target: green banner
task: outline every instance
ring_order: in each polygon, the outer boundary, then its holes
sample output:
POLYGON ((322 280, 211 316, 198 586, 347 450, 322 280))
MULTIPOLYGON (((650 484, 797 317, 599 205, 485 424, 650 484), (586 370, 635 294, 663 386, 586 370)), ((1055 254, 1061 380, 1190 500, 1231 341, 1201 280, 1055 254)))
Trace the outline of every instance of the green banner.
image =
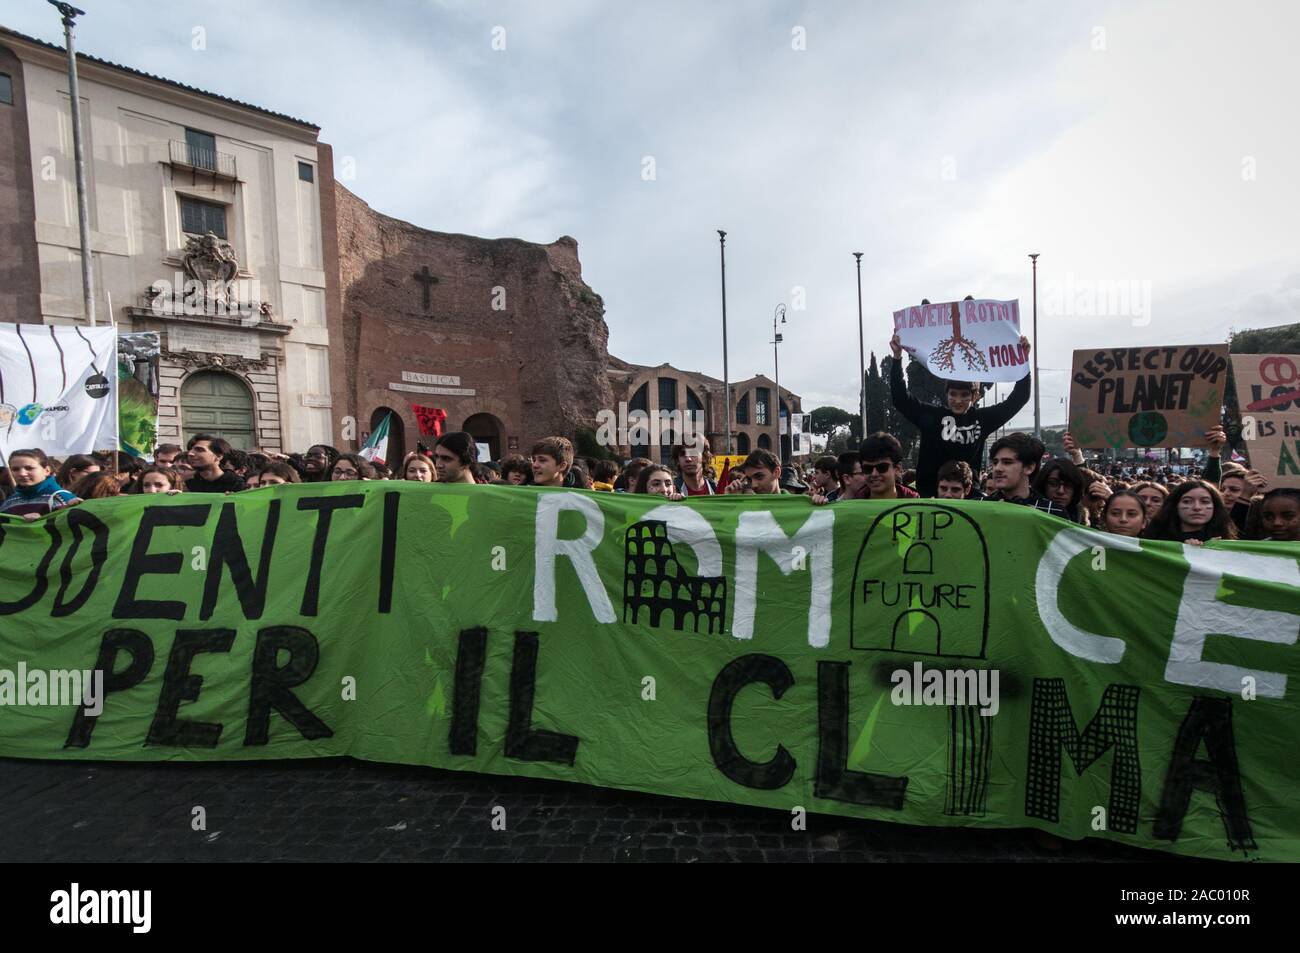
POLYGON ((1277 543, 1171 544, 1100 534, 1015 505, 942 501, 856 502, 814 508, 805 498, 715 497, 671 503, 647 496, 505 487, 353 482, 275 487, 228 496, 121 497, 79 505, 34 522, 0 520, 0 756, 129 760, 267 759, 336 756, 548 778, 673 795, 925 825, 1039 828, 1070 838, 1096 836, 1195 856, 1300 861, 1300 759, 1297 755, 1300 606, 1300 546, 1277 543))

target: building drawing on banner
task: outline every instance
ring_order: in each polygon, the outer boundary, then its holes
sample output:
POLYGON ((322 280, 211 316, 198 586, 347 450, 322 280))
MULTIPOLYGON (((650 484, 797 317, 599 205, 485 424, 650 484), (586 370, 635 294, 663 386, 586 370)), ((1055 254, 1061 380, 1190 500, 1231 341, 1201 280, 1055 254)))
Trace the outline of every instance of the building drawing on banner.
POLYGON ((628 529, 625 540, 624 622, 659 627, 664 612, 672 614, 672 628, 679 630, 689 627, 695 632, 718 633, 723 631, 726 615, 726 581, 724 576, 692 576, 684 570, 667 535, 667 523, 656 520, 647 520, 636 523, 628 529))
MULTIPOLYGON (((313 124, 79 53, 78 60, 97 324, 157 334, 157 441, 181 443, 198 431, 223 436, 238 448, 297 449, 331 438, 326 276, 323 254, 318 128, 313 124)), ((0 157, 0 208, 15 206, 20 218, 34 223, 12 254, 16 279, 13 293, 0 296, 0 321, 54 325, 85 325, 66 57, 62 48, 0 28, 0 71, 11 76, 15 102, 4 118, 23 147, 0 157)))

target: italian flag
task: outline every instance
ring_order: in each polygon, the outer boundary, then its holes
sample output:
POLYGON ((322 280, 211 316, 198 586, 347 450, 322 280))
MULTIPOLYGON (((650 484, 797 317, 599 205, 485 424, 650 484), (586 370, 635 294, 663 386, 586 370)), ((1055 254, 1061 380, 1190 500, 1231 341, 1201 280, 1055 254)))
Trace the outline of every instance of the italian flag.
POLYGON ((383 418, 379 425, 370 435, 358 455, 370 461, 386 465, 386 459, 388 452, 389 435, 391 412, 383 418))

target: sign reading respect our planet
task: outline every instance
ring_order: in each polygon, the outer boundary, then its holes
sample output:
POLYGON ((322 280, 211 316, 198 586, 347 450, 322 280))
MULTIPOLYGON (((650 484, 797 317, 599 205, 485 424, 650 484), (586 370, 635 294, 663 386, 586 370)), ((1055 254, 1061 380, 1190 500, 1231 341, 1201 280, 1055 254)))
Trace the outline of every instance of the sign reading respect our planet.
POLYGON ((1093 836, 1190 856, 1300 861, 1300 759, 1296 758, 1300 545, 1215 542, 1199 548, 1106 535, 1021 507, 962 501, 858 501, 816 508, 803 498, 711 497, 674 503, 642 495, 505 487, 356 482, 281 486, 224 497, 118 497, 67 508, 33 522, 0 517, 0 757, 125 760, 253 760, 335 756, 578 782, 679 796, 916 824, 1043 829, 1067 838, 1093 836), (97 689, 84 695, 59 690, 72 672, 97 689))
POLYGON ((1069 430, 1080 448, 1178 447, 1204 446, 1204 432, 1220 425, 1227 380, 1227 344, 1075 350, 1069 406, 1069 430))
POLYGON ((1233 354, 1232 363, 1243 435, 1247 442, 1250 465, 1266 477, 1270 486, 1300 487, 1300 355, 1268 354, 1233 354))
POLYGON ((922 361, 930 372, 944 379, 990 382, 1013 382, 1024 378, 1030 371, 1029 353, 1020 343, 1018 300, 1000 301, 984 299, 907 307, 893 313, 894 327, 902 346, 916 359, 922 361))

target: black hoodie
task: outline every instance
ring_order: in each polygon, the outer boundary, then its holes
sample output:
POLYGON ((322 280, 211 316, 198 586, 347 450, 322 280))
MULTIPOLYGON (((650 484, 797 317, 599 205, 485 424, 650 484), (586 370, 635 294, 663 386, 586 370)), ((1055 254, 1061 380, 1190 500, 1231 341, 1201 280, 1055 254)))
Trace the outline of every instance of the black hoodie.
POLYGON ((920 447, 918 457, 916 487, 922 497, 934 497, 937 493, 937 474, 941 465, 951 459, 967 462, 977 480, 982 469, 985 444, 988 435, 1005 424, 1026 405, 1030 397, 1031 381, 1028 374, 1017 382, 1010 396, 999 404, 983 408, 974 406, 964 414, 954 415, 948 407, 922 403, 908 393, 904 382, 901 359, 891 361, 890 382, 891 396, 896 409, 920 430, 920 447))

